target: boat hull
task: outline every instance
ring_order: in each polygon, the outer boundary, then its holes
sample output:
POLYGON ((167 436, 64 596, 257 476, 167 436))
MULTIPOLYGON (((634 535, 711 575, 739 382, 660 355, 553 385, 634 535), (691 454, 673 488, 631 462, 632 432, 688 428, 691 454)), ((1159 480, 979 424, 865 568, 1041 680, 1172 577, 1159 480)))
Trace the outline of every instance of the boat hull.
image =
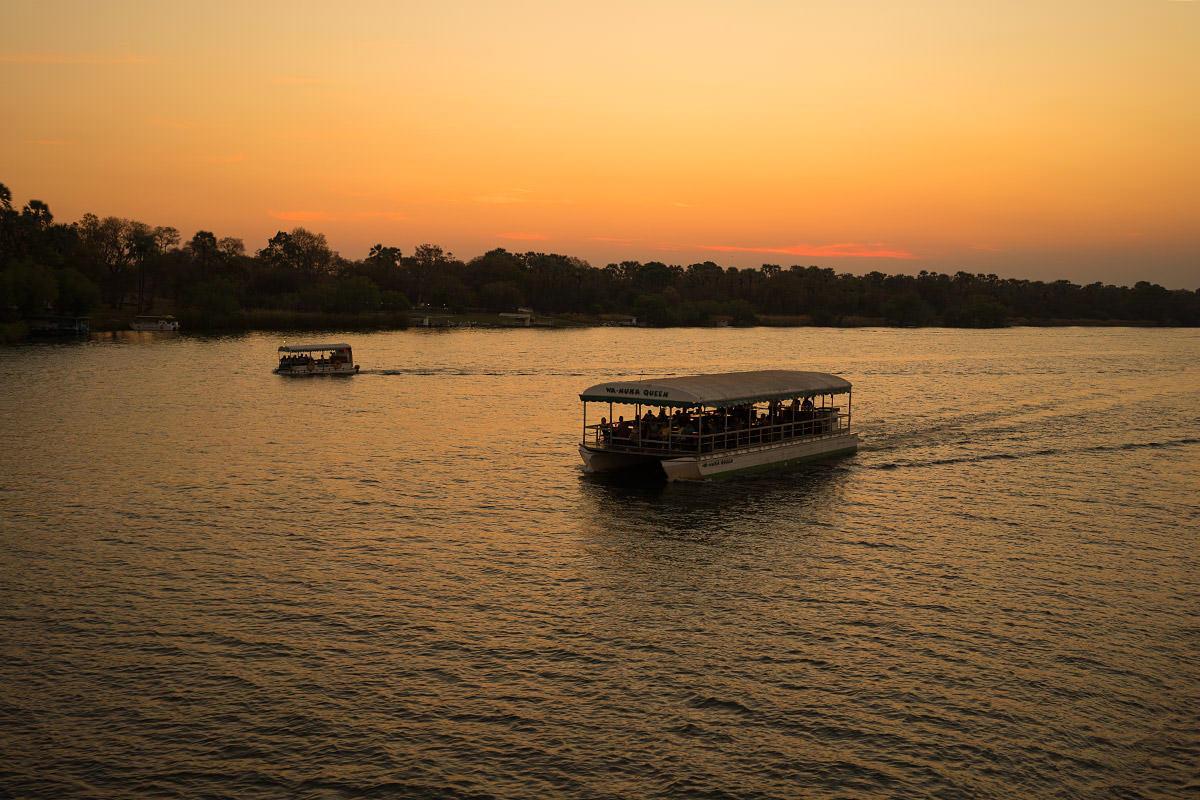
POLYGON ((587 472, 609 472, 641 468, 657 462, 669 481, 697 481, 717 479, 849 454, 858 450, 859 438, 856 433, 845 433, 811 439, 793 441, 764 447, 725 451, 673 458, 633 453, 613 452, 581 445, 579 449, 587 472))
POLYGON ((662 467, 668 479, 673 481, 718 479, 735 475, 777 468, 827 458, 851 454, 857 450, 860 438, 854 433, 845 433, 811 440, 790 442, 776 446, 749 450, 729 451, 663 460, 662 467))
POLYGON ((653 456, 630 453, 625 453, 594 449, 581 445, 579 450, 584 463, 584 470, 589 473, 606 472, 614 472, 644 468, 655 464, 661 460, 653 456))
POLYGON ((277 368, 272 371, 276 374, 291 377, 332 376, 347 376, 356 374, 359 370, 359 366, 346 364, 336 367, 312 364, 281 368, 277 368))

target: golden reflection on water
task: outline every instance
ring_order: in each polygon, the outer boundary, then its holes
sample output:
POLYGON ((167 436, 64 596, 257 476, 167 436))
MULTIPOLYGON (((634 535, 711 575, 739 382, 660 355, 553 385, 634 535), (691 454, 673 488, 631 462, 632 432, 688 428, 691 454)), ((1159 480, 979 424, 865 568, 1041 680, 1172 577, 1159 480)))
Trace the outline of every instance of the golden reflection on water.
POLYGON ((1094 790, 1170 797, 1189 781, 1198 745, 1185 713, 1198 699, 1195 645, 1198 426, 1194 331, 1138 331, 597 330, 348 333, 363 373, 350 379, 293 380, 271 375, 277 338, 126 335, 0 350, 2 432, 38 446, 0 450, 5 525, 0 533, 0 598, 6 634, 0 644, 1 751, 11 755, 0 782, 18 795, 145 796, 180 794, 321 796, 329 779, 344 793, 527 796, 684 796, 733 790, 745 797, 921 796, 1084 795, 1094 790), (781 367, 839 372, 854 383, 854 418, 865 442, 854 457, 724 483, 693 485, 580 474, 578 391, 601 378, 781 367))

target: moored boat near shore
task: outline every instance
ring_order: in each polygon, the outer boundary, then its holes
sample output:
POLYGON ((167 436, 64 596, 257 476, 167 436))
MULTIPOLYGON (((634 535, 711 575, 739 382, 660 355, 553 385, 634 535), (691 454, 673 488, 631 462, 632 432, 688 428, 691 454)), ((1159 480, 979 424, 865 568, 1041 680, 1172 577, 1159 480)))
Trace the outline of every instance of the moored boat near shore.
POLYGON ((826 373, 788 370, 754 371, 609 382, 594 385, 579 394, 584 404, 583 438, 579 449, 587 472, 606 472, 658 466, 669 480, 705 480, 856 452, 860 438, 851 429, 851 383, 838 376, 826 373), (588 403, 603 403, 609 412, 596 423, 588 423, 588 403), (632 419, 613 415, 632 405, 632 419), (844 408, 833 403, 840 395, 846 395, 844 408))
POLYGON ((272 371, 277 374, 289 376, 345 375, 355 375, 359 370, 359 366, 353 363, 351 346, 343 343, 327 344, 285 345, 278 348, 280 355, 279 365, 272 371))
POLYGON ((166 315, 136 315, 131 322, 131 328, 136 331, 177 332, 180 328, 180 322, 170 314, 166 315))

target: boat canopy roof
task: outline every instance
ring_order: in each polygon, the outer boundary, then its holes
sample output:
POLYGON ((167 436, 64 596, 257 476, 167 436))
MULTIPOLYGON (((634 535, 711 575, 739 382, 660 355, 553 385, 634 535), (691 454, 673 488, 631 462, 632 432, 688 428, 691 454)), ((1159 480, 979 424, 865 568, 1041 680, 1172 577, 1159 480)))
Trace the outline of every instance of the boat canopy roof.
POLYGON ((352 346, 342 343, 334 343, 330 344, 283 345, 278 348, 278 352, 288 352, 293 353, 323 351, 350 350, 352 346))
POLYGON ((583 391, 579 396, 585 402, 592 401, 684 407, 704 406, 721 407, 755 402, 851 392, 851 384, 841 377, 828 373, 787 370, 761 370, 753 371, 621 381, 610 381, 597 384, 583 391))

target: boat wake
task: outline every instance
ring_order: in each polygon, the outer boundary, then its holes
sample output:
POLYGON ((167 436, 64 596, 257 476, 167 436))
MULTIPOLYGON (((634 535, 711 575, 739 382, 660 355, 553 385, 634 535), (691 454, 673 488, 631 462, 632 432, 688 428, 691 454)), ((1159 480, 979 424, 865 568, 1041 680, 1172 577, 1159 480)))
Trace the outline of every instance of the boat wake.
POLYGON ((1200 444, 1200 438, 1185 438, 1177 440, 1121 443, 1072 448, 1047 448, 1018 452, 1002 452, 941 458, 896 460, 872 464, 861 464, 863 469, 888 470, 907 468, 921 468, 1004 460, 1013 460, 1065 455, 1077 455, 1108 452, 1116 452, 1183 447, 1200 444))
POLYGON ((542 369, 522 369, 506 370, 439 367, 418 368, 395 368, 363 369, 359 371, 358 375, 401 376, 451 376, 456 377, 469 376, 495 376, 499 377, 516 376, 543 376, 548 375, 570 377, 580 377, 589 374, 584 372, 574 371, 549 371, 542 369))

